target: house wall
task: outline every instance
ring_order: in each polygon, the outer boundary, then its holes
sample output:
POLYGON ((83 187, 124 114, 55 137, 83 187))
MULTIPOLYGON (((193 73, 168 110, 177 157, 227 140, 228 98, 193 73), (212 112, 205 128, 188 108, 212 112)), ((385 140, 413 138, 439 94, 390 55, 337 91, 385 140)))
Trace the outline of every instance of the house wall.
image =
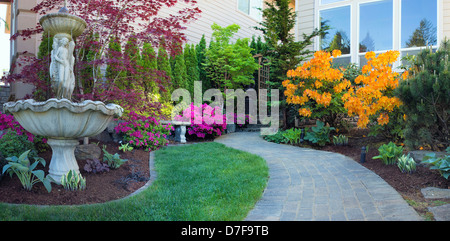
MULTIPOLYGON (((300 41, 302 38, 303 33, 304 33, 308 35, 312 33, 315 27, 314 24, 314 14, 315 0, 297 0, 296 6, 297 14, 297 35, 300 41)), ((310 45, 308 48, 311 50, 314 50, 314 46, 310 45)))
MULTIPOLYGON (((188 43, 195 44, 199 42, 204 33, 207 42, 210 41, 212 33, 211 24, 216 23, 223 27, 236 23, 241 27, 237 34, 234 36, 234 40, 241 38, 250 38, 254 35, 257 36, 261 35, 261 32, 254 29, 258 24, 257 20, 242 12, 238 8, 238 0, 201 0, 203 1, 198 1, 197 6, 202 12, 198 20, 186 25, 187 28, 184 33, 186 34, 188 43)), ((162 16, 175 13, 182 8, 189 7, 189 5, 184 3, 179 2, 177 5, 171 8, 162 9, 160 12, 162 16)))
POLYGON ((442 26, 443 37, 446 37, 450 39, 450 1, 445 0, 445 1, 443 0, 442 5, 442 16, 443 28, 442 26))

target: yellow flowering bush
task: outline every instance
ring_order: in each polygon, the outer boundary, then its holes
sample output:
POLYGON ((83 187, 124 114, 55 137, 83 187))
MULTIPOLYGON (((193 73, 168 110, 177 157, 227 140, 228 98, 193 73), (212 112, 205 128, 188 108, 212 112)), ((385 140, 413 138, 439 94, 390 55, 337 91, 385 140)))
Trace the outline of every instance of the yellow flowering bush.
POLYGON ((406 72, 401 75, 392 69, 392 65, 397 59, 400 53, 397 51, 388 51, 377 56, 372 52, 368 52, 365 56, 368 61, 366 65, 362 67, 362 74, 355 79, 355 86, 348 80, 344 78, 345 68, 332 68, 332 57, 337 57, 341 55, 340 50, 335 50, 331 53, 322 51, 315 52, 314 57, 309 61, 293 70, 288 70, 287 75, 288 79, 283 82, 285 89, 286 100, 288 104, 292 104, 299 105, 299 116, 315 118, 323 118, 331 125, 336 126, 339 115, 346 113, 350 116, 359 116, 357 124, 359 128, 364 128, 375 118, 378 125, 386 125, 389 121, 389 114, 402 105, 401 100, 394 96, 393 90, 399 85, 399 78, 406 78, 409 73, 406 72))
POLYGON ((335 50, 331 53, 323 51, 315 51, 314 58, 293 70, 288 70, 287 75, 288 79, 282 83, 285 88, 286 103, 291 104, 300 105, 299 112, 300 116, 315 118, 322 118, 331 125, 338 124, 340 114, 345 113, 344 105, 342 101, 342 97, 345 92, 351 85, 350 81, 343 78, 343 68, 332 68, 332 57, 337 57, 341 55, 340 50, 335 50))
POLYGON ((406 78, 409 72, 405 72, 401 75, 392 69, 392 64, 396 61, 400 54, 398 51, 387 51, 376 56, 374 52, 368 52, 365 56, 368 62, 362 69, 363 74, 358 76, 355 80, 355 84, 362 84, 358 88, 352 87, 344 94, 342 98, 345 104, 344 105, 350 116, 357 115, 359 118, 357 124, 358 127, 365 128, 370 122, 371 117, 376 118, 379 125, 385 125, 389 123, 389 114, 402 105, 402 103, 399 98, 395 97, 393 92, 397 87, 399 83, 399 78, 406 78))

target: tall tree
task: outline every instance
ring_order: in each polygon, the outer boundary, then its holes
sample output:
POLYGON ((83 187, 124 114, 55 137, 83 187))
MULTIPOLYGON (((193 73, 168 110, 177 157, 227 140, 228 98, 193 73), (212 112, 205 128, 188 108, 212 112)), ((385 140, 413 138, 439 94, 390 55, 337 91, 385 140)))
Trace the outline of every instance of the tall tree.
POLYGON ((157 63, 157 67, 158 71, 162 74, 160 88, 162 90, 161 97, 163 101, 169 101, 171 97, 171 92, 173 88, 171 87, 172 83, 172 72, 169 60, 169 57, 163 41, 159 46, 158 50, 157 63))
POLYGON ((199 43, 196 45, 196 49, 197 59, 199 71, 199 80, 202 81, 202 93, 206 90, 212 88, 209 77, 208 77, 204 66, 206 61, 205 56, 206 51, 207 51, 205 35, 203 34, 201 39, 199 43))
POLYGON ((191 94, 191 96, 193 96, 194 90, 194 82, 200 80, 198 62, 196 50, 194 45, 192 45, 186 44, 185 51, 184 55, 186 68, 187 76, 187 85, 186 83, 187 88, 191 94))
MULTIPOLYGON (((311 56, 312 52, 307 47, 313 43, 313 38, 317 36, 323 35, 323 30, 319 30, 315 29, 311 34, 302 33, 302 41, 295 41, 295 36, 291 30, 295 27, 297 14, 293 9, 289 7, 290 0, 276 0, 272 1, 265 1, 266 6, 262 11, 263 15, 263 19, 255 29, 262 31, 267 46, 267 50, 264 54, 270 61, 270 76, 269 87, 283 90, 282 81, 286 79, 287 70, 294 69, 300 63, 307 58, 311 56)), ((284 119, 285 127, 287 127, 287 108, 285 98, 282 102, 284 114, 284 119)))
POLYGON ((157 67, 156 54, 154 49, 151 43, 144 43, 143 46, 141 57, 141 63, 140 65, 142 66, 141 73, 142 77, 143 75, 143 85, 146 90, 147 93, 154 93, 158 92, 159 88, 157 84, 160 82, 158 82, 157 73, 157 67))

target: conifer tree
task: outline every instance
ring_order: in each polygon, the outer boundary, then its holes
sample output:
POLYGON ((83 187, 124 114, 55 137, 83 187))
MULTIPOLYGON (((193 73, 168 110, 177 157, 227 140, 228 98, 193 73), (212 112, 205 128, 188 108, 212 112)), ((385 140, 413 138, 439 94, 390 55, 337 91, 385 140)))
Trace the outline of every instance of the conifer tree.
POLYGON ((111 60, 106 69, 106 72, 105 77, 111 81, 111 82, 115 82, 118 87, 122 89, 124 85, 119 82, 123 81, 126 77, 126 70, 124 69, 123 56, 122 49, 120 41, 116 38, 112 38, 109 43, 108 46, 108 56, 111 60))
POLYGON ((199 71, 199 80, 202 81, 202 93, 208 89, 212 88, 210 81, 210 80, 207 75, 204 64, 205 64, 205 52, 207 51, 205 35, 203 34, 201 39, 199 43, 196 46, 196 52, 198 65, 199 71))
POLYGON ((127 61, 126 66, 127 66, 126 73, 126 78, 121 83, 125 86, 124 88, 130 87, 135 88, 141 86, 141 83, 135 83, 135 80, 141 78, 136 78, 137 73, 138 75, 138 71, 140 68, 140 58, 141 60, 140 52, 136 37, 134 36, 130 36, 126 44, 125 43, 124 54, 125 61, 127 61))
POLYGON ((140 64, 142 67, 141 71, 143 80, 143 84, 144 88, 147 93, 157 93, 159 89, 156 82, 157 76, 156 77, 157 65, 156 54, 154 49, 151 43, 144 43, 141 55, 141 64, 140 64))
POLYGON ((188 89, 187 82, 188 77, 187 75, 186 68, 185 59, 183 51, 180 51, 180 53, 174 57, 174 68, 172 71, 173 79, 173 83, 174 89, 181 88, 188 89))
POLYGON ((413 59, 410 76, 407 80, 400 82, 399 86, 395 91, 396 95, 403 103, 402 107, 405 114, 406 126, 404 133, 406 146, 417 148, 420 146, 430 145, 434 150, 442 150, 446 148, 450 141, 450 65, 449 61, 450 51, 450 41, 444 40, 437 51, 433 53, 432 48, 427 48, 423 50, 413 59))
POLYGON ((196 50, 194 45, 192 45, 186 44, 185 51, 185 61, 187 76, 187 85, 186 83, 187 88, 191 94, 191 96, 193 96, 194 90, 194 82, 200 80, 199 75, 199 70, 197 56, 196 50))
POLYGON ((171 89, 172 81, 172 72, 167 51, 165 47, 164 41, 162 41, 159 46, 158 50, 157 63, 157 68, 161 73, 165 75, 165 76, 161 78, 161 84, 164 89, 163 91, 159 91, 161 92, 161 96, 163 101, 168 101, 171 99, 171 95, 172 87, 171 89))

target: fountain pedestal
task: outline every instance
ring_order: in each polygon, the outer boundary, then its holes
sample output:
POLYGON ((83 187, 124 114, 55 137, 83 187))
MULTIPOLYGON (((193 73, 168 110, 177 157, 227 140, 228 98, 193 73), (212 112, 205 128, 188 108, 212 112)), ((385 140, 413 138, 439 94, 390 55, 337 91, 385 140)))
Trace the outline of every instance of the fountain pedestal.
POLYGON ((58 183, 65 174, 71 170, 73 170, 79 173, 79 167, 75 158, 74 151, 77 145, 79 145, 79 140, 70 140, 60 139, 62 140, 54 139, 50 139, 46 142, 51 146, 52 152, 52 156, 49 167, 49 175, 54 181, 58 183))

